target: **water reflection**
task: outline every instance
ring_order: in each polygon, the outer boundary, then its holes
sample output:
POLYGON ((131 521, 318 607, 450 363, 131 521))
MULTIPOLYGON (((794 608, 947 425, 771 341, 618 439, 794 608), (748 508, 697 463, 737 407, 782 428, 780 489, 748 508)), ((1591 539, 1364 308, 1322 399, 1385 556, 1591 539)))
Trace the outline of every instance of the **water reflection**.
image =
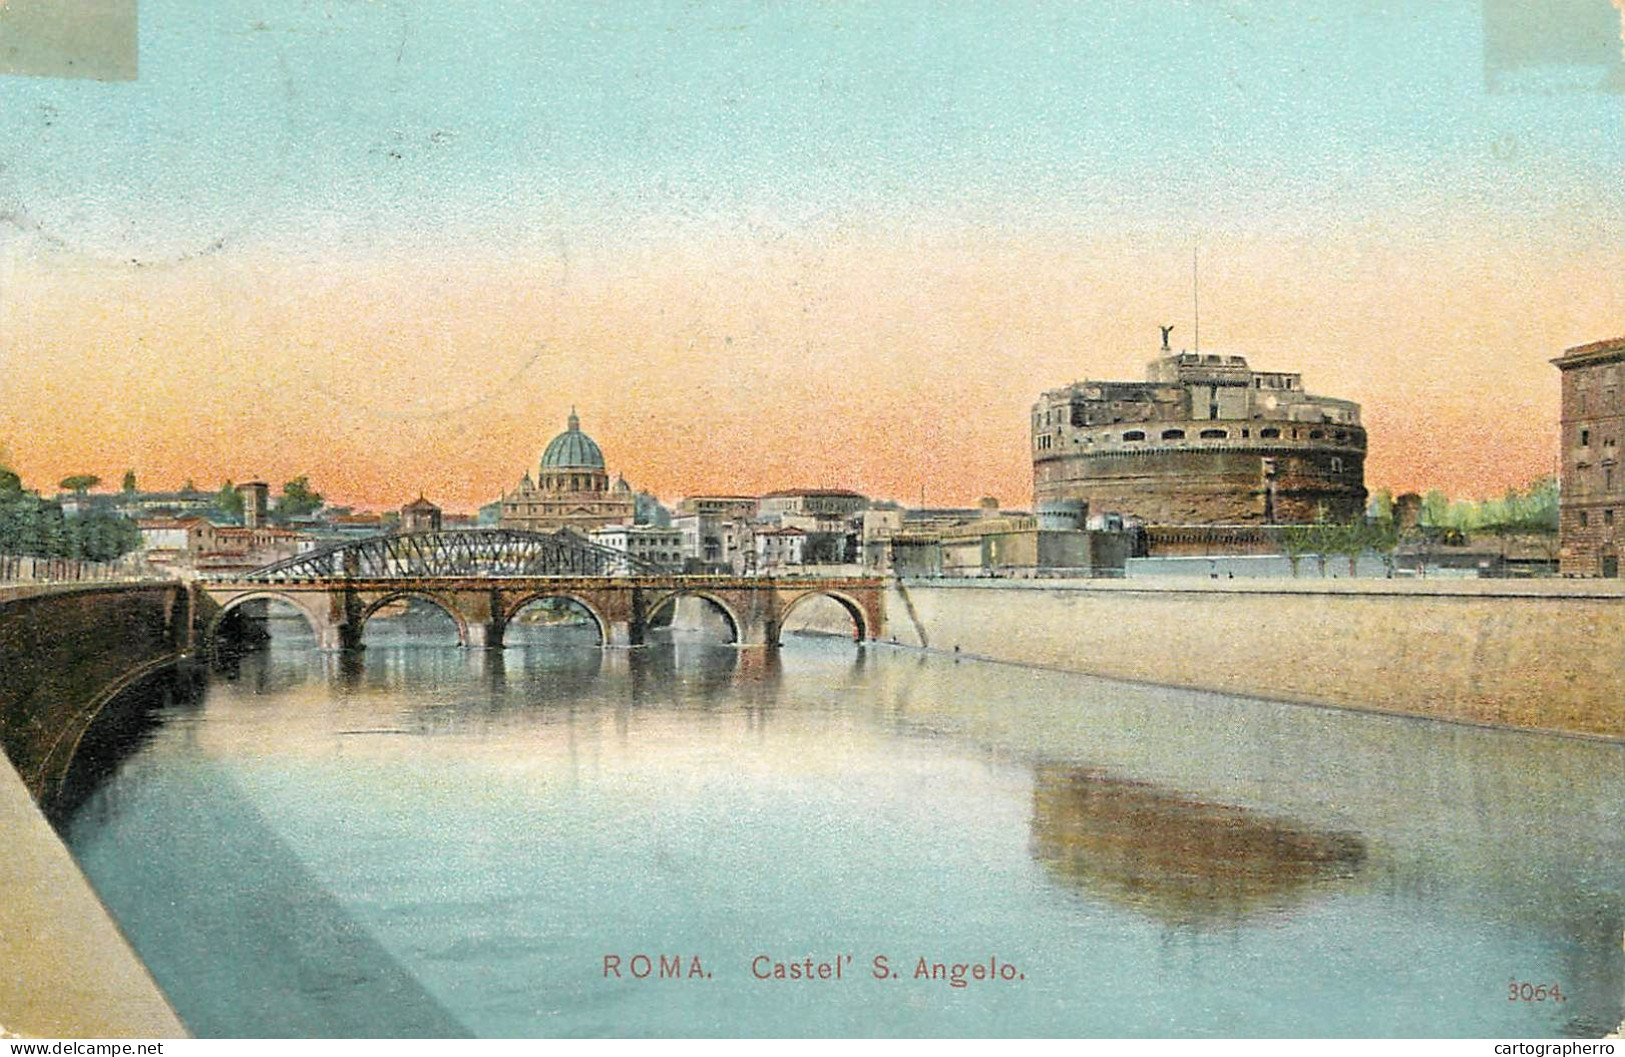
POLYGON ((385 1033, 416 1005, 478 1034, 660 1034, 1467 1035, 1596 1034, 1618 1022, 1625 983, 1625 750, 1611 746, 1306 709, 940 658, 830 639, 789 640, 779 653, 674 638, 666 647, 601 650, 587 629, 550 628, 546 644, 495 650, 374 645, 355 655, 271 649, 213 674, 201 698, 161 699, 119 763, 88 771, 67 834, 86 871, 188 1018, 212 1031, 288 1032, 288 1015, 332 1031, 385 1033), (764 945, 790 953, 825 949, 951 959, 997 954, 1030 970, 1022 988, 981 994, 859 984, 803 1002, 765 995, 747 969, 764 945), (637 944, 693 949, 719 968, 707 989, 607 989, 582 960, 637 944), (1505 1002, 1508 976, 1563 983, 1567 1005, 1530 1007, 1505 1002), (346 950, 326 969, 316 935, 341 937, 346 950), (237 1008, 274 991, 291 1012, 237 1008), (1095 1001, 1129 986, 1133 1003, 1095 1001), (349 994, 341 976, 373 981, 349 994))
MULTIPOLYGON (((79 742, 63 781, 51 790, 43 807, 52 824, 59 827, 80 812, 94 795, 114 783, 113 779, 125 762, 141 753, 157 736, 166 723, 200 712, 206 684, 206 673, 196 665, 184 664, 164 668, 126 687, 108 701, 89 724, 79 742)), ((97 798, 92 809, 105 819, 119 811, 117 798, 97 798)))
POLYGON ((464 639, 458 618, 439 599, 412 594, 403 594, 374 605, 363 614, 361 641, 366 647, 381 646, 400 648, 430 648, 459 645, 464 639))
POLYGON ((564 647, 576 645, 596 645, 601 641, 597 619, 580 601, 564 596, 541 596, 528 601, 513 613, 503 632, 503 643, 509 647, 564 647))
POLYGON ((1337 882, 1346 882, 1357 874, 1366 858, 1365 842, 1354 834, 1316 831, 1245 808, 1191 799, 1147 784, 1079 767, 1040 765, 1033 772, 1031 852, 1059 884, 1091 897, 1104 899, 1175 926, 1202 929, 1234 927, 1255 916, 1278 915, 1337 882))

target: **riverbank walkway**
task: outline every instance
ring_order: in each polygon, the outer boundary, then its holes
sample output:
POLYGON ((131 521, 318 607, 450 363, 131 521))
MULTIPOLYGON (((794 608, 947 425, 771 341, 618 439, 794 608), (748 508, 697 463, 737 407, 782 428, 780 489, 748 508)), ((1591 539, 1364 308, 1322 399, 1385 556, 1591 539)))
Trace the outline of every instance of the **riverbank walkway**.
POLYGON ((37 1038, 185 1038, 188 1033, 147 970, 132 949, 9 763, 0 757, 0 940, 0 1034, 37 1038))

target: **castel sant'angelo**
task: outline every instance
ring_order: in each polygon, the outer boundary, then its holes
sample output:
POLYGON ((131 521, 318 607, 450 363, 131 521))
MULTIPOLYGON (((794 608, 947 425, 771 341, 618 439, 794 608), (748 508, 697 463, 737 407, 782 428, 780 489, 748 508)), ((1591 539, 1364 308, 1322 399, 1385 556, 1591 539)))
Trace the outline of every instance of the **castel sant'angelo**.
POLYGON ((1083 381, 1044 393, 1032 409, 1032 447, 1036 503, 1084 500, 1092 514, 1120 513, 1161 525, 1237 525, 1349 520, 1363 513, 1367 495, 1362 474, 1367 444, 1358 403, 1305 393, 1300 374, 1251 370, 1243 356, 1171 351, 1164 328, 1162 354, 1149 363, 1145 382, 1083 381))

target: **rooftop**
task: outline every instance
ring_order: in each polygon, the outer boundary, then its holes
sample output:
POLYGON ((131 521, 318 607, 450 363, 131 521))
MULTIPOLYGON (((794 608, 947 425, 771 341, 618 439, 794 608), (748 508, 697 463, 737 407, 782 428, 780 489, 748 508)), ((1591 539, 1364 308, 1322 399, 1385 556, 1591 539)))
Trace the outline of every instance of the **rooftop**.
POLYGON ((764 494, 761 498, 779 498, 800 496, 815 497, 865 498, 862 494, 847 489, 790 489, 778 490, 764 494))
POLYGON ((1563 355, 1550 361, 1561 369, 1584 363, 1625 357, 1625 335, 1573 347, 1566 349, 1563 355))

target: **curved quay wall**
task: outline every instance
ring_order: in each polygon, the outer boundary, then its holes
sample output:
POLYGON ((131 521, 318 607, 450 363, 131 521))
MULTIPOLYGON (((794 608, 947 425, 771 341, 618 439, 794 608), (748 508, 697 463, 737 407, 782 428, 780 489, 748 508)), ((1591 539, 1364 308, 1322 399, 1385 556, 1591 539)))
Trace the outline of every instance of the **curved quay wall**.
POLYGON ((1186 688, 1428 718, 1625 740, 1625 583, 1614 581, 1315 580, 1288 581, 1064 581, 926 580, 893 582, 887 602, 889 636, 899 643, 977 657, 1186 688))
POLYGON ((75 747, 99 709, 127 684, 186 655, 193 641, 191 601, 183 584, 0 588, 0 742, 13 767, 0 766, 0 831, 6 834, 6 854, 0 857, 0 1029, 31 1037, 181 1037, 187 1032, 35 803, 63 778, 75 747))

